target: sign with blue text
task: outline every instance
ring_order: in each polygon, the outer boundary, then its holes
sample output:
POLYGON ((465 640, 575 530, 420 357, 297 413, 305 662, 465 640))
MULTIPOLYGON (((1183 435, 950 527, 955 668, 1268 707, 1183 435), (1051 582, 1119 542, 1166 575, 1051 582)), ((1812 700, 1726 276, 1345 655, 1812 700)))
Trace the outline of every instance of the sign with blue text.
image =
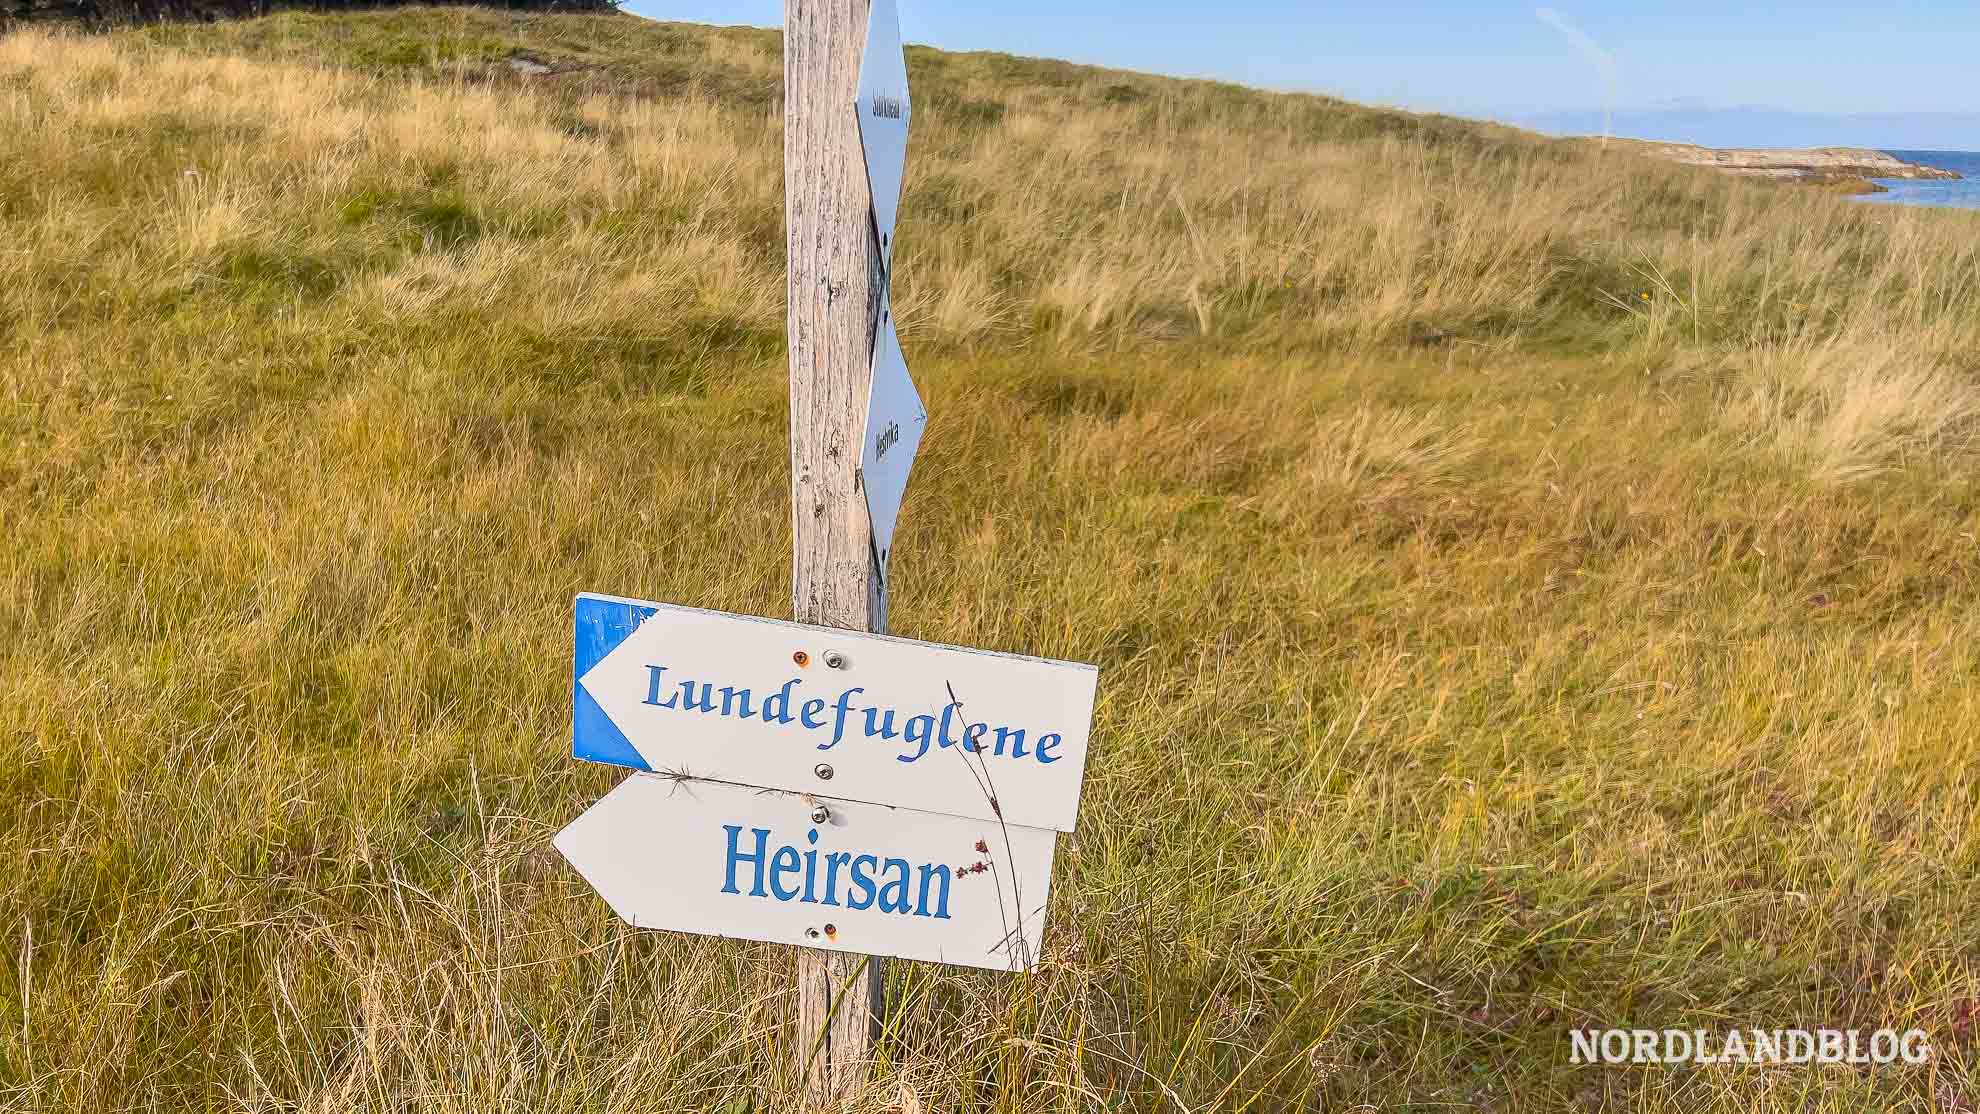
POLYGON ((629 778, 556 836, 555 846, 629 925, 1002 970, 1025 970, 1035 965, 1051 878, 1055 832, 875 805, 821 801, 804 795, 640 774, 629 778))
POLYGON ((909 127, 912 114, 904 52, 900 35, 896 0, 873 0, 868 21, 868 32, 860 69, 856 109, 872 198, 874 219, 884 264, 890 276, 893 240, 903 185, 909 127))
POLYGON ((1088 665, 951 647, 871 634, 586 594, 575 603, 574 756, 674 776, 783 790, 1061 831, 1074 829, 1087 753, 1098 670, 1088 665))
POLYGON ((873 369, 862 446, 860 484, 869 513, 877 566, 884 579, 888 573, 892 545, 909 476, 928 422, 928 414, 908 370, 891 314, 891 298, 883 298, 873 357, 873 369))

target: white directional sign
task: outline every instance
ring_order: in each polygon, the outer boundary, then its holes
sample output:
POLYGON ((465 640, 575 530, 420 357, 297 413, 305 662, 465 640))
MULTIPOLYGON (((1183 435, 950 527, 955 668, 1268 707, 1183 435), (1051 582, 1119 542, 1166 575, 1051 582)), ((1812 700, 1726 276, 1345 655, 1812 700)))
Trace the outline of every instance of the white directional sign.
POLYGON ((1028 969, 1036 963, 1050 884, 1055 832, 863 804, 817 802, 802 795, 640 774, 630 777, 557 836, 555 845, 623 920, 635 926, 1004 970, 1028 969))
POLYGON ((1091 666, 936 645, 883 636, 585 594, 577 599, 574 704, 574 756, 656 772, 1066 831, 1074 829, 1098 672, 1091 666))
POLYGON ((908 133, 912 114, 904 52, 900 37, 896 0, 874 0, 869 17, 867 40, 860 70, 857 112, 870 183, 876 227, 889 274, 897 215, 902 192, 908 133))
POLYGON ((871 520, 875 551, 883 578, 889 567, 891 548, 906 487, 928 420, 928 414, 909 373, 891 314, 891 298, 885 298, 882 305, 873 358, 873 371, 862 445, 861 484, 871 520))

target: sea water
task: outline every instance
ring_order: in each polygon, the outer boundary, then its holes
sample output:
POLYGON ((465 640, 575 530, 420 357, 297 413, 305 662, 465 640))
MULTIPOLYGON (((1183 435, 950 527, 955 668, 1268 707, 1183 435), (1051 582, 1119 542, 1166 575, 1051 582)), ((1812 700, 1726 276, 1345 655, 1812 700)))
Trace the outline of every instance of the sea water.
POLYGON ((1980 208, 1980 152, 1928 151, 1890 151, 1893 155, 1906 161, 1954 171, 1964 176, 1961 180, 1924 180, 1878 179, 1876 183, 1890 192, 1864 196, 1859 199, 1867 202, 1949 208, 1980 208))

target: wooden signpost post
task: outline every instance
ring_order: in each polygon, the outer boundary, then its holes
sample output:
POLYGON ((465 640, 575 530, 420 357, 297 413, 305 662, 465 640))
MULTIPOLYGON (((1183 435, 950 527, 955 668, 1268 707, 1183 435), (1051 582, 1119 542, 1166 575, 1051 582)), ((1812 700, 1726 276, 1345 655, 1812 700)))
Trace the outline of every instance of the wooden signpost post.
MULTIPOLYGON (((872 195, 854 106, 871 0, 785 0, 785 161, 788 256, 787 295, 794 556, 793 607, 797 621, 864 631, 887 631, 887 588, 872 541, 870 515, 857 482, 874 339, 889 276, 872 214, 872 195)), ((884 993, 884 960, 837 952, 798 952, 798 1027, 800 1046, 813 1045, 803 1066, 807 1094, 815 1105, 852 1091, 879 1035, 884 993)))
POLYGON ((874 1057, 887 956, 1010 971, 1031 969, 1041 943, 1057 832, 1074 828, 1098 673, 1090 666, 887 638, 887 575, 901 501, 928 416, 902 357, 887 297, 911 106, 894 0, 786 0, 786 148, 794 624, 588 593, 575 602, 573 690, 573 756, 637 771, 558 835, 555 845, 630 925, 797 945, 798 1065, 810 1107, 834 1106, 855 1093, 874 1057))

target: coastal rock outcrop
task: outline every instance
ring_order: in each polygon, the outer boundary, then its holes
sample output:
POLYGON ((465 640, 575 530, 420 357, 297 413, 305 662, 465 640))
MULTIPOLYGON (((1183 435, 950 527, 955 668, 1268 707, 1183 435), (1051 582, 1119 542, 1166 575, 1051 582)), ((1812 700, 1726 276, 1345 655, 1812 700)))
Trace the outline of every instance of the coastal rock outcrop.
POLYGON ((1646 155, 1688 165, 1708 167, 1736 175, 1813 183, 1878 179, 1919 179, 1952 180, 1961 178, 1960 174, 1939 168, 1913 163, 1879 150, 1859 148, 1777 149, 1715 149, 1676 143, 1628 140, 1611 140, 1646 155))

